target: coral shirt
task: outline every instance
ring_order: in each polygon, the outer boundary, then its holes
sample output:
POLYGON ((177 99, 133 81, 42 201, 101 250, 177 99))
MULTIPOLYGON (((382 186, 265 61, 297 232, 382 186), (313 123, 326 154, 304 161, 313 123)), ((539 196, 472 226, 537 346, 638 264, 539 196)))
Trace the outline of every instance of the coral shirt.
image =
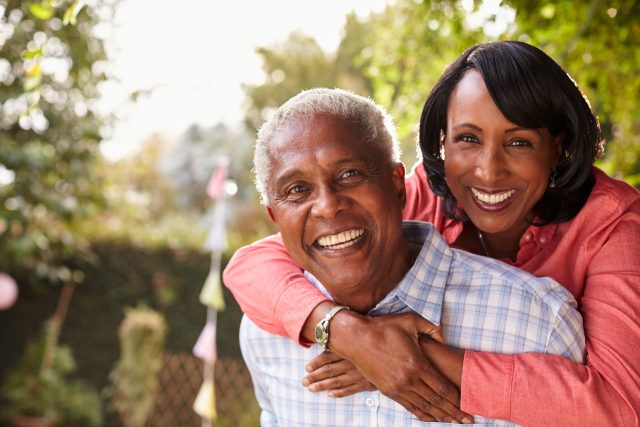
MULTIPOLYGON (((539 277, 549 276, 565 286, 575 297, 584 320, 587 349, 587 365, 582 365, 558 357, 536 353, 504 355, 466 350, 464 359, 461 392, 461 409, 484 417, 510 420, 525 426, 586 425, 640 426, 640 192, 623 182, 611 178, 594 167, 596 183, 586 204, 576 217, 564 223, 529 228, 523 235, 515 262, 505 261, 539 277)), ((244 311, 257 325, 271 333, 288 336, 298 340, 305 321, 313 309, 326 298, 306 280, 300 269, 293 264, 278 235, 257 242, 238 251, 225 269, 224 280, 244 311)), ((407 207, 404 212, 404 218, 432 222, 449 244, 456 240, 464 224, 444 217, 441 211, 441 200, 430 191, 423 166, 419 165, 407 178, 407 207)))

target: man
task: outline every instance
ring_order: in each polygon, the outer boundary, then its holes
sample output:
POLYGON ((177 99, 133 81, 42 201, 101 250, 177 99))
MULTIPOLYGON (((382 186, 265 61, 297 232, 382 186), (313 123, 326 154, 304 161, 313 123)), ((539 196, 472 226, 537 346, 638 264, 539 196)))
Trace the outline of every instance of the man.
MULTIPOLYGON (((434 228, 428 223, 402 222, 401 213, 405 202, 404 174, 392 125, 386 113, 370 100, 341 90, 316 89, 301 93, 284 104, 259 132, 254 160, 258 188, 271 218, 279 228, 287 251, 320 288, 338 304, 364 314, 377 315, 414 311, 435 324, 441 324, 448 344, 463 348, 504 353, 547 352, 583 362, 584 340, 582 320, 568 291, 550 279, 541 279, 497 261, 449 248, 434 228)), ((253 378, 256 395, 262 410, 261 425, 304 426, 380 425, 385 426, 419 425, 420 421, 398 404, 377 391, 359 393, 345 398, 333 399, 326 393, 311 393, 301 385, 305 364, 325 349, 317 346, 305 349, 290 340, 264 332, 245 317, 241 326, 240 339, 243 355, 253 378)), ((475 422, 503 426, 511 423, 477 418, 475 422)), ((319 323, 319 342, 326 342, 326 326, 319 323)))

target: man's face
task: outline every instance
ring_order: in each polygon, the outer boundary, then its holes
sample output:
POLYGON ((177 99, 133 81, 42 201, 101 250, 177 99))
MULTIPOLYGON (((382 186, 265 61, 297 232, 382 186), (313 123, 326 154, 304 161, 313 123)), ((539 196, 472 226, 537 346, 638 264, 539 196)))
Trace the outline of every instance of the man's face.
POLYGON ((277 135, 271 146, 272 172, 268 187, 270 215, 281 231, 283 240, 291 257, 304 269, 310 272, 324 284, 332 294, 347 295, 367 289, 389 277, 398 266, 398 248, 403 240, 401 212, 404 204, 404 167, 400 164, 391 169, 379 151, 363 141, 361 131, 353 124, 330 115, 316 115, 293 122, 277 135))

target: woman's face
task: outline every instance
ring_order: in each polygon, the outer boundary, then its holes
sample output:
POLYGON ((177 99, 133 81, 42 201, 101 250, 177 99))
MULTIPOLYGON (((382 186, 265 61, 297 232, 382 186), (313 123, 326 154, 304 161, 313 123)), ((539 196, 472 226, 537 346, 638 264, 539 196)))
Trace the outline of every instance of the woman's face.
POLYGON ((476 227, 489 234, 503 234, 517 239, 527 227, 526 219, 533 219, 532 209, 543 195, 548 185, 551 171, 555 166, 561 152, 561 136, 552 136, 547 128, 533 129, 521 127, 509 121, 500 111, 493 101, 480 74, 473 70, 466 73, 454 90, 449 101, 446 135, 444 145, 446 182, 452 193, 476 227))

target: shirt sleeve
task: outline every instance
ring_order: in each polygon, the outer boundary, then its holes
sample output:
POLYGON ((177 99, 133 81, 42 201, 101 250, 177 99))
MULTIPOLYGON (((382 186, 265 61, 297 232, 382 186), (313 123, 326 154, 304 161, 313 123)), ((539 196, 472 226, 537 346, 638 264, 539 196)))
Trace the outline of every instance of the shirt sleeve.
POLYGON ((301 340, 301 332, 307 318, 316 306, 328 298, 324 295, 307 280, 302 271, 289 256, 279 235, 274 235, 239 249, 230 260, 223 273, 223 280, 234 296, 244 313, 257 325, 262 329, 273 334, 290 337, 302 344, 308 344, 301 340))
POLYGON ((585 339, 582 316, 577 310, 575 301, 572 297, 571 300, 564 303, 559 309, 556 315, 556 321, 554 326, 550 333, 545 353, 559 355, 576 362, 583 364, 585 360, 586 353, 585 348, 585 339))
POLYGON ((594 257, 590 260, 587 278, 579 309, 583 317, 587 351, 587 364, 582 365, 558 356, 537 354, 504 355, 467 351, 464 358, 461 394, 461 410, 486 417, 510 420, 518 424, 530 426, 561 425, 599 426, 606 425, 640 426, 640 364, 637 359, 640 346, 640 221, 637 216, 619 223, 594 257))
MULTIPOLYGON (((306 279, 302 271, 289 256, 279 235, 274 235, 239 249, 230 260, 223 273, 223 281, 234 296, 243 312, 262 329, 273 334, 290 337, 303 345, 309 345, 300 336, 306 320, 317 305, 328 299, 306 279)), ((425 189, 426 177, 422 165, 416 167, 416 173, 409 174, 406 179, 407 197, 407 207, 412 207, 403 213, 404 219, 424 219, 426 210, 431 209, 430 205, 435 203, 425 189)))

